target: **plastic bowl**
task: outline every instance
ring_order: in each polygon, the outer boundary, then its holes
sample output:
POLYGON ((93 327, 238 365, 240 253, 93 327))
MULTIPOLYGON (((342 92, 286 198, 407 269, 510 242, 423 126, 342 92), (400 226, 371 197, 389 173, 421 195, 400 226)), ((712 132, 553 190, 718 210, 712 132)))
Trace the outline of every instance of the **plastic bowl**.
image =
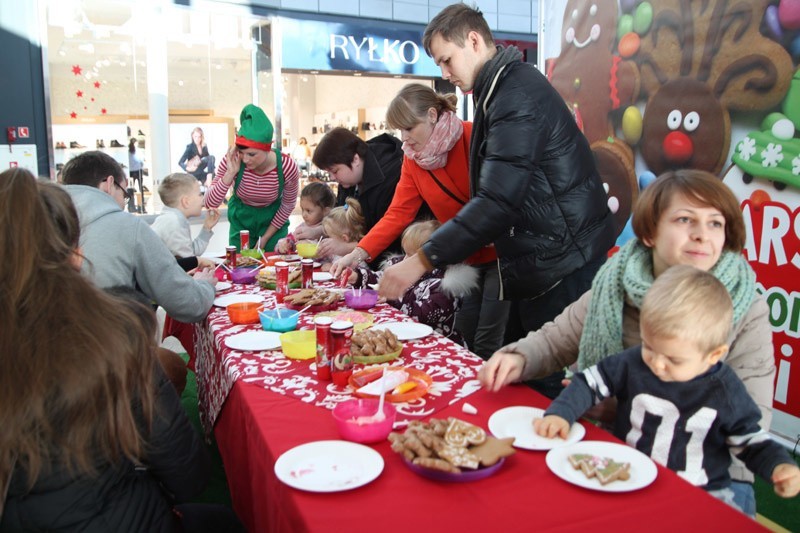
POLYGON ((312 258, 316 256, 318 246, 316 242, 296 242, 296 248, 297 254, 304 258, 312 258))
POLYGON ((267 331, 286 332, 291 331, 296 329, 299 317, 299 313, 295 311, 284 309, 279 310, 273 309, 269 309, 258 313, 263 329, 267 331))
POLYGON ((262 303, 252 302, 238 302, 228 305, 226 308, 231 322, 235 324, 254 324, 259 322, 259 311, 263 305, 262 303))
POLYGON ((231 275, 231 279, 233 283, 242 284, 251 284, 255 283, 258 270, 257 271, 257 266, 250 266, 246 267, 237 267, 232 270, 231 275))
POLYGON ((301 330, 299 331, 293 331, 280 335, 280 339, 283 352, 286 357, 293 359, 310 359, 316 357, 316 332, 313 330, 301 330))
POLYGON ((339 404, 333 409, 333 416, 340 434, 344 439, 361 443, 372 443, 381 441, 386 439, 392 430, 396 417, 396 408, 388 402, 384 402, 383 411, 385 418, 381 421, 359 424, 357 420, 359 416, 373 416, 378 410, 379 401, 371 399, 359 399, 357 400, 349 400, 339 404))
POLYGON ((351 289, 344 292, 344 298, 346 306, 355 309, 368 309, 373 307, 376 305, 378 298, 378 293, 376 290, 366 289, 351 289))

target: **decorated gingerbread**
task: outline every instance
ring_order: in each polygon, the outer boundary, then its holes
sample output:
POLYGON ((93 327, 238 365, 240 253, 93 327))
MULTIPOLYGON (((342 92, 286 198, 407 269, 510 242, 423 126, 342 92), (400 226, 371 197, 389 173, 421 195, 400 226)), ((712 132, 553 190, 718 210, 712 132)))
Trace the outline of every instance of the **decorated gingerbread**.
POLYGON ((779 44, 761 34, 759 28, 768 1, 729 2, 725 0, 663 0, 654 4, 653 27, 643 39, 637 56, 642 78, 642 88, 649 96, 644 115, 640 148, 645 162, 651 171, 658 175, 669 169, 694 168, 719 174, 728 156, 731 132, 729 110, 764 110, 776 106, 786 93, 793 70, 790 55, 779 44))
POLYGON ((634 62, 625 60, 614 54, 616 43, 618 8, 616 0, 568 0, 563 19, 561 51, 559 57, 548 60, 547 71, 548 77, 554 87, 564 99, 589 142, 596 157, 598 169, 607 189, 610 208, 615 215, 618 231, 622 229, 630 214, 632 205, 637 195, 633 153, 625 142, 615 137, 611 113, 634 102, 639 94, 638 68, 634 62))

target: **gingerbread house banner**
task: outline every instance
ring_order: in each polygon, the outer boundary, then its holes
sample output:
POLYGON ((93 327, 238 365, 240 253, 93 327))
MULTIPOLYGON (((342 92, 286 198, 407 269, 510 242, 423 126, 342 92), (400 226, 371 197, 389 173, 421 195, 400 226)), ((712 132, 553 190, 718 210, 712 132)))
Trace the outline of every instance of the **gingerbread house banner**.
POLYGON ((752 0, 745 2, 713 0, 547 0, 540 11, 539 66, 564 99, 590 143, 608 193, 608 205, 616 217, 619 245, 633 237, 629 217, 640 190, 667 169, 696 168, 717 174, 737 195, 749 231, 745 255, 757 274, 758 286, 769 305, 775 352, 776 374, 772 431, 793 441, 800 437, 800 132, 800 0, 752 0))

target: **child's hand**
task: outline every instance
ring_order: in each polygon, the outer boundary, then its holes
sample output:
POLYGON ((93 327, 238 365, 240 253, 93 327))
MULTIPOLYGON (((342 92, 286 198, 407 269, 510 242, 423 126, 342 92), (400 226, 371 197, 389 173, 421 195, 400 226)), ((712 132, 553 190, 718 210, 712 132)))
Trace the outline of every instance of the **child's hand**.
POLYGON ((774 485, 774 490, 777 495, 786 498, 790 498, 796 496, 800 490, 800 468, 793 464, 784 463, 775 467, 772 474, 771 479, 774 485))
POLYGON ((534 429, 537 434, 543 437, 550 438, 560 437, 565 440, 568 437, 570 426, 566 420, 556 415, 549 415, 539 419, 534 419, 534 429))
POLYGON ((320 226, 310 227, 305 224, 301 224, 295 231, 295 238, 298 240, 312 240, 316 241, 323 236, 323 229, 321 225, 320 226))
POLYGON ((285 254, 290 253, 291 249, 288 238, 283 238, 278 241, 276 245, 275 251, 280 254, 285 254))
POLYGON ((206 213, 206 217, 203 225, 205 229, 210 230, 219 222, 220 218, 220 212, 216 209, 208 209, 206 213))
MULTIPOLYGON (((352 272, 348 278, 347 282, 349 285, 353 285, 357 282, 358 278, 358 274, 356 271, 352 271, 352 272)), ((333 269, 333 265, 332 264, 331 270, 333 269)))

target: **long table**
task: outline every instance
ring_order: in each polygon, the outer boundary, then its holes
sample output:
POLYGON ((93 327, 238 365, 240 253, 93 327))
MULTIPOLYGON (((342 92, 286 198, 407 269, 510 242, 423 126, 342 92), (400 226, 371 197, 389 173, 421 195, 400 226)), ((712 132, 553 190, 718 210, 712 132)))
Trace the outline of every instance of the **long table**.
MULTIPOLYGON (((286 361, 278 353, 234 354, 219 339, 228 333, 218 309, 195 331, 199 382, 227 382, 219 411, 208 418, 221 453, 235 510, 250 532, 315 531, 398 531, 574 531, 583 530, 648 531, 703 530, 764 531, 761 526, 660 466, 655 481, 641 490, 623 493, 600 492, 578 487, 559 479, 545 466, 545 452, 518 450, 493 476, 470 483, 450 483, 431 481, 412 472, 386 442, 370 445, 384 458, 385 468, 375 481, 350 491, 320 494, 297 490, 280 482, 273 471, 276 460, 285 452, 303 443, 340 438, 331 415, 332 404, 294 389, 315 390, 309 361, 286 361), (291 388, 275 388, 273 379, 248 380, 242 369, 242 358, 250 363, 249 368, 281 368, 304 378, 291 380, 291 388)), ((398 363, 448 369, 450 378, 457 373, 461 378, 443 401, 429 404, 419 418, 455 416, 485 428, 492 413, 513 404, 545 408, 550 401, 526 386, 511 386, 496 394, 475 387, 475 376, 480 360, 467 352, 436 334, 416 345, 408 343, 398 363), (479 409, 475 416, 461 412, 464 400, 479 409)), ((583 421, 586 429, 584 440, 618 441, 611 435, 583 421)), ((201 410, 209 405, 208 390, 199 389, 201 410)), ((392 310, 380 309, 384 319, 403 318, 392 310)), ((346 397, 348 393, 323 387, 327 395, 346 397)))

